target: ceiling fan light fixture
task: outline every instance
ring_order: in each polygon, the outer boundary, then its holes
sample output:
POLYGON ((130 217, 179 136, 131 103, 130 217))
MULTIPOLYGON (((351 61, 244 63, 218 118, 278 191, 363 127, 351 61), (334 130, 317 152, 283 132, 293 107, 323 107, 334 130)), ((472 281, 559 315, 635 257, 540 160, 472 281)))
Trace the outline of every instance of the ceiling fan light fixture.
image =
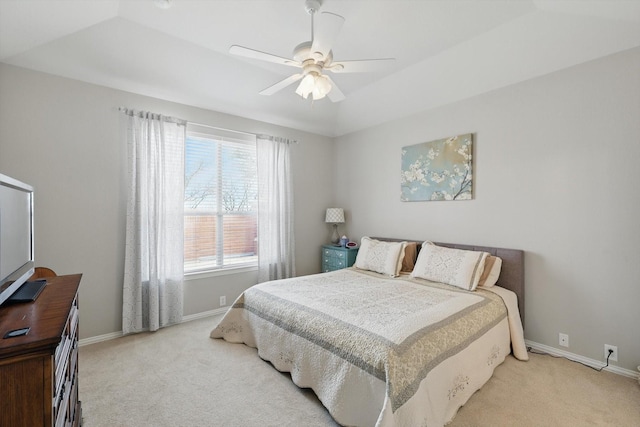
POLYGON ((315 84, 315 77, 311 74, 307 74, 302 80, 296 89, 296 93, 305 99, 307 99, 308 95, 314 90, 315 84))
POLYGON ((318 100, 323 98, 332 90, 332 86, 329 80, 326 76, 316 73, 308 73, 302 80, 295 92, 306 100, 311 93, 313 100, 318 100))
POLYGON ((315 86, 313 92, 312 92, 314 100, 321 99, 325 97, 331 90, 332 86, 327 77, 323 75, 318 75, 315 80, 315 86))
MULTIPOLYGON (((293 60, 254 49, 236 45, 230 46, 229 53, 252 59, 266 61, 303 69, 302 70, 259 92, 262 95, 271 95, 291 85, 295 82, 299 82, 295 92, 306 100, 311 94, 314 101, 328 96, 332 102, 340 102, 346 98, 340 87, 324 72, 348 73, 357 72, 374 71, 377 65, 394 59, 390 58, 363 60, 349 60, 333 63, 332 46, 341 30, 345 20, 342 16, 329 12, 321 12, 318 17, 318 29, 314 24, 314 15, 318 14, 324 0, 305 0, 305 9, 311 16, 311 40, 298 44, 293 51, 293 60)), ((173 0, 153 0, 159 2, 173 0)))

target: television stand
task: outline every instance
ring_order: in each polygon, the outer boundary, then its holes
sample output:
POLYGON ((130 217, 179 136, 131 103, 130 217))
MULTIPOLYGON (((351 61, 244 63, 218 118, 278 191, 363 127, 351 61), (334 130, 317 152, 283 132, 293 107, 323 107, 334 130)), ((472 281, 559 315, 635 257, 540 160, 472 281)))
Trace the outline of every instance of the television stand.
POLYGON ((15 293, 9 297, 7 301, 11 303, 28 302, 35 301, 42 291, 47 284, 46 278, 33 281, 28 281, 21 285, 15 293))
POLYGON ((14 304, 0 307, 0 426, 78 427, 82 426, 82 411, 79 399, 78 364, 78 338, 79 324, 78 291, 81 278, 80 274, 47 278, 48 282, 35 302, 24 304, 14 304), (30 327, 28 334, 2 339, 6 333, 30 327))

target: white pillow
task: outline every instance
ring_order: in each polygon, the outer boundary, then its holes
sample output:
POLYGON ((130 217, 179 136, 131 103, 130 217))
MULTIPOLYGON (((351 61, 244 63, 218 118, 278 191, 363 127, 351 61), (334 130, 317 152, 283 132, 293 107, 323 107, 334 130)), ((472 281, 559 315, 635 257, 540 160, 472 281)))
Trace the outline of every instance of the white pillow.
POLYGON ((498 257, 489 255, 486 259, 484 270, 478 284, 478 287, 488 288, 492 287, 496 284, 500 274, 502 263, 502 259, 498 257))
POLYGON ((423 278, 432 281, 439 282, 459 287, 463 289, 472 291, 475 290, 482 275, 484 268, 485 261, 489 253, 449 248, 437 246, 430 242, 424 242, 414 268, 411 274, 411 277, 423 278))
POLYGON ((356 256, 355 267, 388 275, 394 277, 399 275, 402 264, 406 242, 385 242, 362 236, 360 248, 356 256))

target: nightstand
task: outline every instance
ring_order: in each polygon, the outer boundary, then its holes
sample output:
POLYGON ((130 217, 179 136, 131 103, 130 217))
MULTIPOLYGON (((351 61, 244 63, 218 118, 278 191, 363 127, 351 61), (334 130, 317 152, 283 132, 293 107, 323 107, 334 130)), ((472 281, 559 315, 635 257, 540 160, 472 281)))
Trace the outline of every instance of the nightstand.
POLYGON ((322 272, 327 272, 342 269, 342 268, 351 267, 354 263, 358 252, 358 248, 346 248, 338 246, 328 245, 322 245, 322 272))

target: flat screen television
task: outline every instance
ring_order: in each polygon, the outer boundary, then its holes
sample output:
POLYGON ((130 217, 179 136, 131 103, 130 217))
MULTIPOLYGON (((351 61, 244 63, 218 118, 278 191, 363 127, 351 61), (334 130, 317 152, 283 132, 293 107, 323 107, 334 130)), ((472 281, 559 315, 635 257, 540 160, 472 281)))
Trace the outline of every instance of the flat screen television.
POLYGON ((0 173, 0 306, 13 294, 33 275, 35 266, 34 255, 33 201, 34 191, 31 186, 0 173))

